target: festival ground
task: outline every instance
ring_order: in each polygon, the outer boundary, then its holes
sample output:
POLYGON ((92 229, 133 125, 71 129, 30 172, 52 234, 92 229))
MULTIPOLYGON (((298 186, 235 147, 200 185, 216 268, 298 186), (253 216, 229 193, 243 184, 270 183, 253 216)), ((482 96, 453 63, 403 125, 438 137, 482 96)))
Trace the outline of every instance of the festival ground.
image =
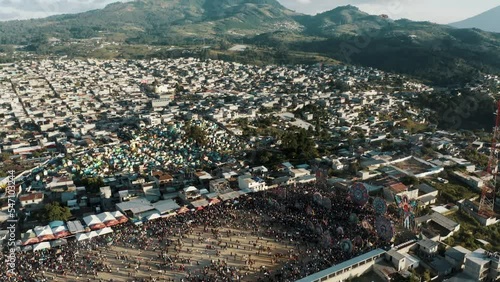
MULTIPOLYGON (((261 192, 243 196, 236 201, 219 203, 198 211, 191 211, 168 218, 159 218, 137 226, 129 222, 113 227, 113 233, 82 241, 68 239, 68 244, 56 249, 18 253, 18 277, 7 281, 96 281, 180 281, 188 282, 229 281, 295 281, 353 257, 388 244, 393 231, 390 221, 376 212, 371 204, 360 204, 345 192, 318 188, 313 184, 305 184, 295 187, 282 187, 266 192, 261 192)), ((360 193, 359 197, 365 197, 367 193, 360 193)))
POLYGON ((193 228, 193 233, 184 235, 181 239, 178 235, 171 236, 172 240, 176 241, 180 239, 182 243, 179 247, 173 246, 167 248, 169 254, 178 254, 177 262, 183 260, 187 262, 178 264, 172 269, 159 269, 158 265, 162 264, 162 259, 158 257, 158 252, 151 247, 141 250, 119 246, 110 246, 107 250, 93 251, 82 251, 79 255, 81 259, 74 262, 82 261, 84 256, 90 256, 102 261, 113 268, 111 273, 107 272, 97 272, 97 276, 91 275, 82 275, 78 276, 70 274, 62 275, 46 272, 45 276, 51 281, 95 281, 100 279, 106 281, 130 281, 142 279, 161 281, 179 281, 187 275, 201 273, 204 267, 210 266, 212 260, 219 261, 225 261, 228 265, 247 270, 240 281, 257 281, 258 277, 262 276, 262 269, 274 270, 284 261, 290 257, 274 258, 274 254, 286 254, 294 248, 293 242, 277 242, 270 238, 253 236, 250 231, 223 228, 218 229, 220 236, 218 240, 211 231, 203 232, 203 227, 193 228), (215 245, 224 246, 228 247, 220 250, 206 248, 215 245), (227 230, 231 230, 233 235, 227 237, 227 230), (117 256, 125 256, 127 259, 117 259, 117 256), (202 241, 197 234, 202 233, 202 241), (252 265, 248 264, 248 259, 252 261, 252 265), (183 270, 179 269, 184 266, 183 270))

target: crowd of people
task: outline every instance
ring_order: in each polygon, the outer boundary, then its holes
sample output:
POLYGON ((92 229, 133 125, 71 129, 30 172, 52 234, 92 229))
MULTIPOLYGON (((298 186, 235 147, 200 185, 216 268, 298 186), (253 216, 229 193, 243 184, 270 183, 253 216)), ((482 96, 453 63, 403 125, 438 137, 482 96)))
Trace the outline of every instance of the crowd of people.
POLYGON ((69 237, 68 244, 56 249, 38 251, 18 252, 16 265, 17 277, 5 277, 3 281, 183 281, 294 281, 386 244, 373 229, 374 213, 370 203, 362 207, 350 201, 345 191, 322 188, 314 184, 301 184, 245 195, 233 202, 224 202, 209 206, 202 210, 180 214, 167 218, 161 218, 138 225, 128 223, 114 227, 114 233, 79 242, 69 237), (320 192, 322 197, 331 199, 331 204, 326 206, 314 199, 320 192), (353 243, 346 248, 340 243, 347 240, 353 243))

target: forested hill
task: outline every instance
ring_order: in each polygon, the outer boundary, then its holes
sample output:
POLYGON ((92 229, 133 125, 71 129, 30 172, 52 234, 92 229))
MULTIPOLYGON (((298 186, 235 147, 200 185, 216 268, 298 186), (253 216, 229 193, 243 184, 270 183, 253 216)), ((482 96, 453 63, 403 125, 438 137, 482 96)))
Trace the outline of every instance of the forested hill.
POLYGON ((470 79, 480 71, 500 73, 500 34, 486 32, 476 29, 457 29, 449 26, 405 20, 394 21, 383 15, 370 15, 352 6, 345 6, 312 16, 296 13, 284 7, 276 0, 138 0, 131 2, 110 4, 103 9, 70 15, 61 15, 35 20, 0 22, 0 44, 28 45, 30 51, 37 51, 51 39, 55 38, 64 42, 98 37, 115 43, 167 46, 175 45, 180 46, 205 43, 215 46, 217 42, 239 43, 243 42, 258 47, 285 50, 280 54, 286 63, 286 51, 312 52, 333 58, 346 63, 371 66, 386 70, 411 74, 430 79, 436 83, 470 79))

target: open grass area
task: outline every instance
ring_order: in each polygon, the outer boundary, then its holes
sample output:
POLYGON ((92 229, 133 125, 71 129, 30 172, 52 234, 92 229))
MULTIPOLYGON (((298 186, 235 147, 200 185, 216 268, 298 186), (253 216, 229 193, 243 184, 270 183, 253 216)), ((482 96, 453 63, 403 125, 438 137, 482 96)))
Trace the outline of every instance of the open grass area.
POLYGON ((436 182, 432 184, 435 188, 439 190, 440 199, 444 200, 444 203, 455 203, 462 199, 469 199, 479 195, 475 192, 471 190, 473 189, 454 183, 438 183, 436 182))
POLYGON ((478 248, 482 248, 493 251, 500 251, 500 241, 497 239, 500 238, 500 224, 497 224, 489 226, 483 226, 475 219, 462 211, 459 211, 449 216, 451 219, 461 224, 460 231, 453 236, 445 240, 445 243, 451 246, 460 245, 472 251, 478 248), (481 239, 490 243, 489 245, 483 246, 475 239, 481 239))

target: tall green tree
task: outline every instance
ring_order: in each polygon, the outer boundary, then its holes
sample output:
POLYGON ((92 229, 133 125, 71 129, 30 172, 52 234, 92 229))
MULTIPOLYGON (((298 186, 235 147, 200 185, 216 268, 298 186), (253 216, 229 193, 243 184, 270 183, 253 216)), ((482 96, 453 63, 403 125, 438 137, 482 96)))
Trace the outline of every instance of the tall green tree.
POLYGON ((61 206, 58 202, 54 202, 45 205, 43 210, 44 212, 42 216, 45 220, 49 221, 54 221, 58 220, 63 221, 67 221, 72 216, 71 212, 69 208, 65 206, 61 206))

